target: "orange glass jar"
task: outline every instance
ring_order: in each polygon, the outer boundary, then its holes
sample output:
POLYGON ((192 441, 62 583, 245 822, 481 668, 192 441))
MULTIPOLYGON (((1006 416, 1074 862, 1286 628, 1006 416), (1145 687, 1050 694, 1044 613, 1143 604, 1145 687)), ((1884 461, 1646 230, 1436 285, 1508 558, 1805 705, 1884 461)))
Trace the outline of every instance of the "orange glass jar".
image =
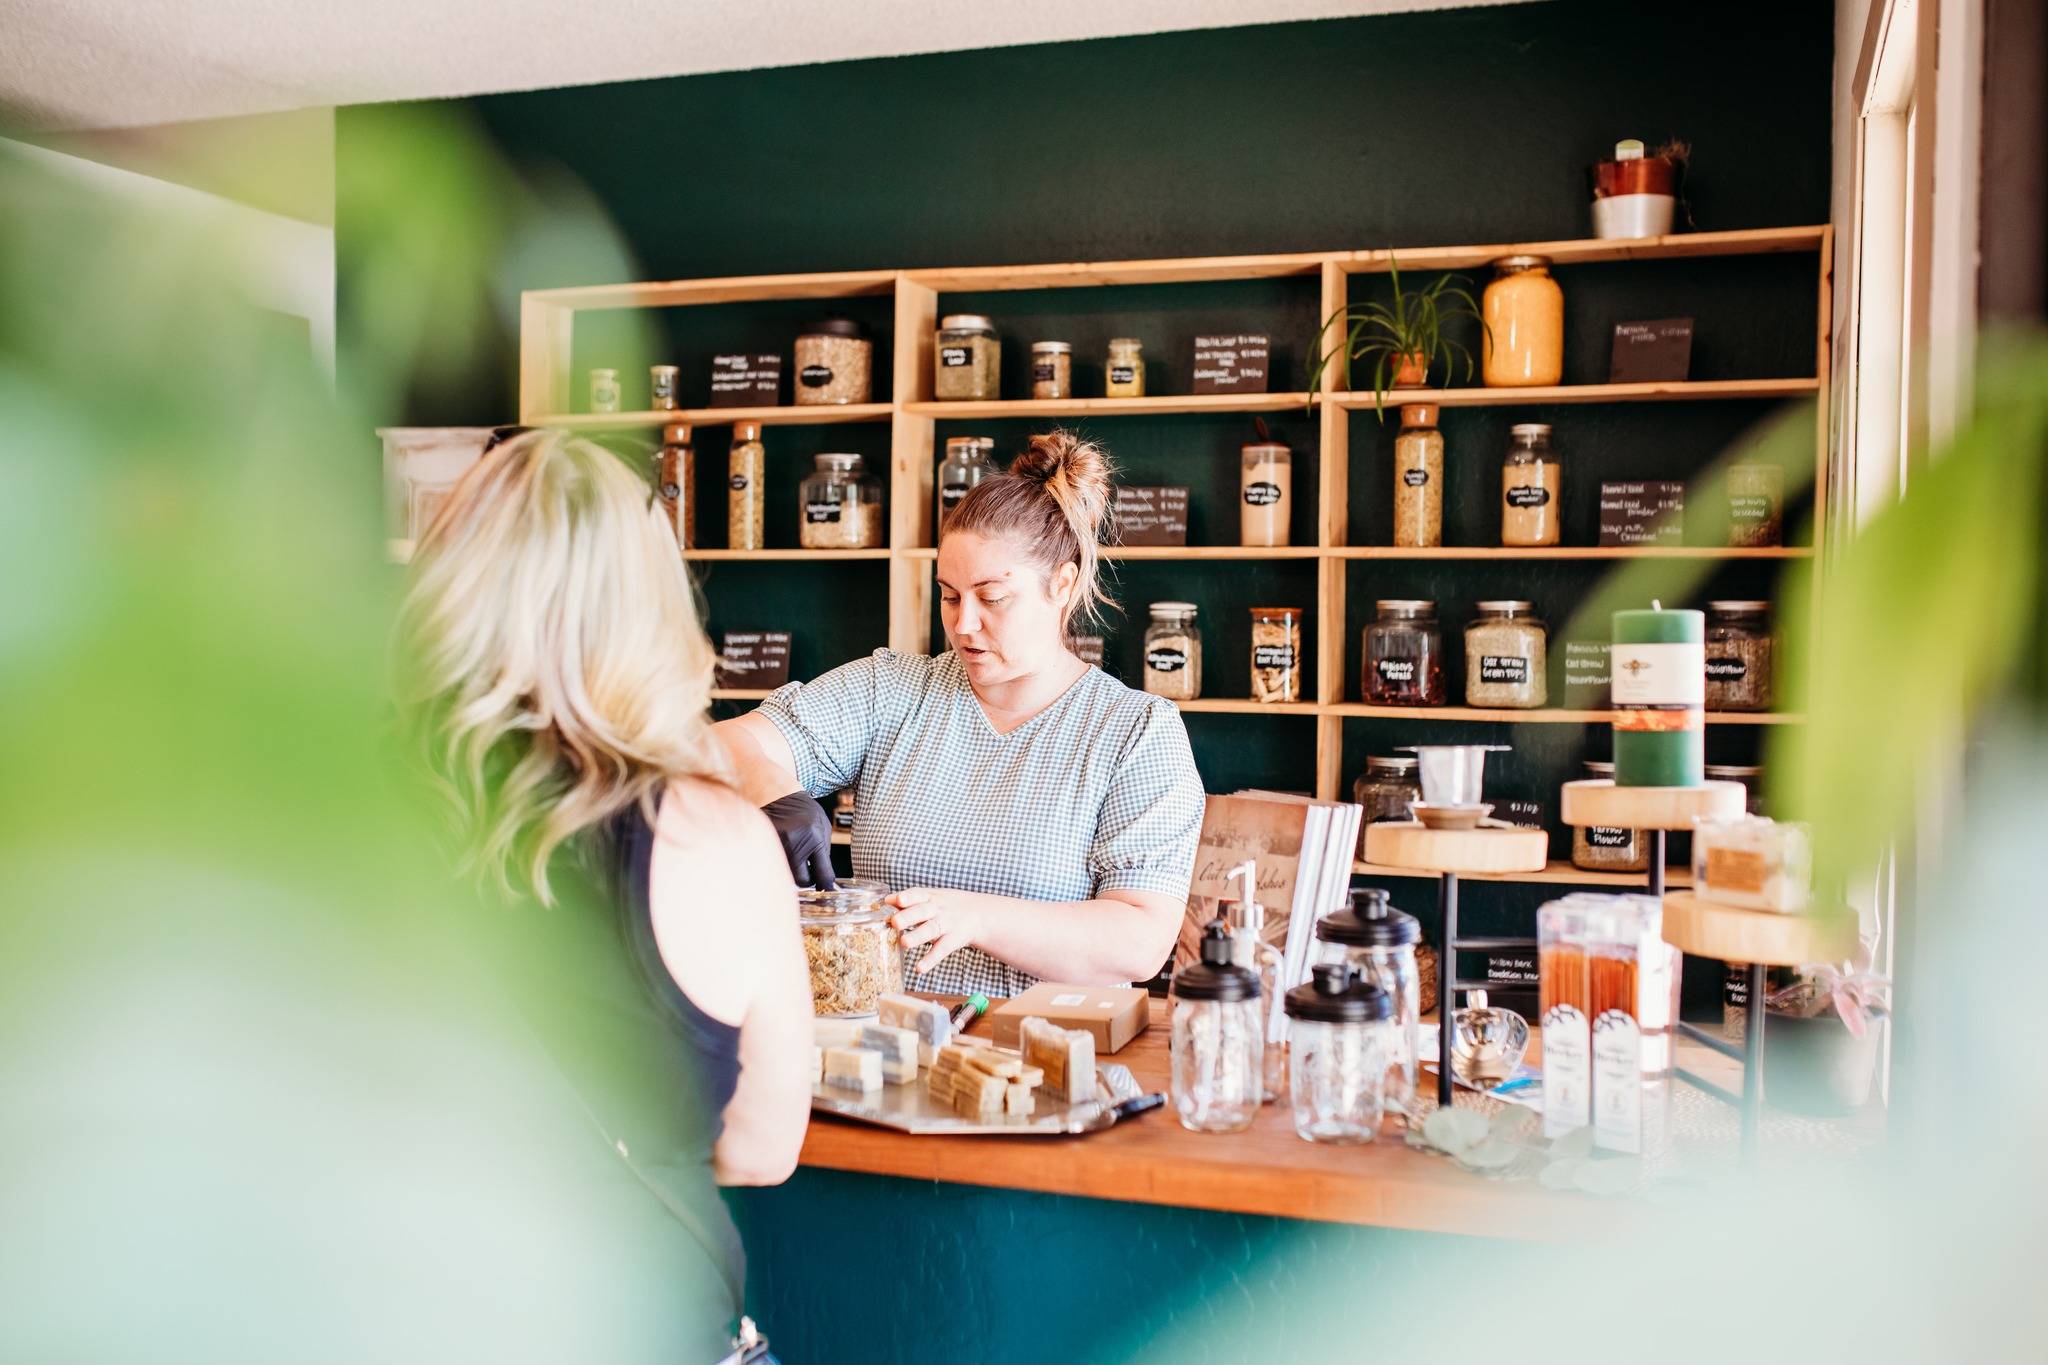
POLYGON ((1526 387, 1555 385, 1561 381, 1563 353, 1563 301, 1561 289, 1549 273, 1550 259, 1538 255, 1505 257, 1493 262, 1496 274, 1483 293, 1482 312, 1487 329, 1482 337, 1482 371, 1484 384, 1491 387, 1526 387))

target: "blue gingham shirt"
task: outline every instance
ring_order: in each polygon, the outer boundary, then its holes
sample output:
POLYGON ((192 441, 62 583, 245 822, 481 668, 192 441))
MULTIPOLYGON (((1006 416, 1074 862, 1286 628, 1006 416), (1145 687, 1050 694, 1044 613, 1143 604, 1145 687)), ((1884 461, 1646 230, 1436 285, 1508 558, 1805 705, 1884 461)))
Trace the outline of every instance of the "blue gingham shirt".
MULTIPOLYGON (((791 745, 799 784, 815 798, 852 786, 857 800, 851 847, 854 874, 900 890, 916 887, 950 888, 1046 902, 1079 902, 1116 890, 1140 890, 1186 900, 1204 807, 1203 789, 1181 718, 1170 701, 1130 689, 1093 666, 1048 708, 1008 734, 998 734, 977 701, 957 654, 911 655, 883 649, 804 684, 788 684, 759 707, 791 745)), ((910 972, 911 989, 1012 997, 1038 980, 975 948, 956 951, 930 973, 910 972)))

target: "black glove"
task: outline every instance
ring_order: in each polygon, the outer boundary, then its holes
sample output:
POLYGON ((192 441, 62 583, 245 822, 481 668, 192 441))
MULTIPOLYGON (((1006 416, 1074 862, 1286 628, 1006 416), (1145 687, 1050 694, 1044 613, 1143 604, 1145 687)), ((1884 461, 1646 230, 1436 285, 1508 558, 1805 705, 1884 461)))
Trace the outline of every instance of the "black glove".
POLYGON ((824 808, 802 791, 796 791, 772 801, 762 808, 781 842, 795 883, 800 887, 837 888, 831 861, 831 822, 824 808))

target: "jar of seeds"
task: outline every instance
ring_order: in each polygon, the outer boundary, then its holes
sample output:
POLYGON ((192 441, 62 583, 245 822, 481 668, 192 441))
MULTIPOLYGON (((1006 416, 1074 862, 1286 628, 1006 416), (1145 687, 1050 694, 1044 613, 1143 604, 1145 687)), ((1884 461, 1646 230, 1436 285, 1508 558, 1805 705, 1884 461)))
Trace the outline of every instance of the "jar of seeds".
POLYGON ((728 461, 728 548, 736 550, 759 550, 764 548, 765 496, 765 450, 761 438, 761 424, 753 422, 735 423, 728 461))
POLYGON ((1547 701, 1547 633, 1543 622, 1535 616, 1533 603, 1525 600, 1492 600, 1476 602, 1477 616, 1465 632, 1466 701, 1469 706, 1529 709, 1542 707, 1547 701))
POLYGON ((1105 396, 1115 398, 1132 398, 1145 396, 1145 367, 1140 340, 1133 338, 1112 338, 1108 344, 1105 396))
POLYGON ((618 372, 615 368, 595 368, 590 371, 589 382, 589 409, 592 414, 612 414, 620 411, 621 393, 618 372))
POLYGON ((797 889, 802 940, 809 974, 814 1014, 822 1018, 859 1018, 877 1015, 880 997, 902 991, 903 959, 899 936, 889 922, 891 911, 881 902, 886 890, 878 883, 846 877, 833 890, 797 889))
POLYGON ((1301 610, 1293 607, 1271 608, 1251 608, 1252 628, 1251 692, 1253 701, 1264 703, 1292 703, 1300 700, 1301 610))
POLYGON ((1400 407, 1401 430, 1395 440, 1393 501, 1394 509, 1393 545, 1408 548, 1432 548, 1441 545, 1444 441, 1437 427, 1438 407, 1433 404, 1411 404, 1400 407))
POLYGON ((1415 599, 1382 599, 1377 602, 1378 619, 1364 629, 1364 699, 1369 704, 1407 706, 1436 706, 1444 704, 1441 634, 1434 601, 1415 599))
POLYGON ((1726 600, 1707 603, 1705 708, 1710 711, 1756 712, 1769 710, 1772 704, 1772 642, 1769 618, 1770 602, 1758 600, 1726 600))
POLYGON ((1196 625, 1197 607, 1193 603, 1171 601, 1153 603, 1150 608, 1151 621, 1144 636, 1143 691, 1181 702, 1199 698, 1201 689, 1202 640, 1196 625))
POLYGON ((934 394, 938 400, 994 400, 1000 396, 1000 343, 991 319, 983 315, 961 314, 944 316, 936 335, 934 358, 934 394))
POLYGON ((1067 399, 1073 396, 1071 377, 1072 349, 1069 342, 1050 340, 1033 343, 1031 350, 1032 397, 1036 399, 1067 399))
MULTIPOLYGON (((1572 864, 1581 870, 1622 873, 1645 873, 1649 865, 1649 840, 1641 831, 1597 826, 1576 826, 1573 830, 1572 864)), ((1586 761, 1584 767, 1586 778, 1613 781, 1615 764, 1610 762, 1586 761)))
POLYGON ((694 450, 691 441, 692 433, 690 425, 677 423, 663 427, 663 443, 654 456, 654 479, 656 499, 683 549, 696 547, 696 536, 694 450))
POLYGON ((867 403, 871 394, 872 343, 863 324, 848 318, 828 318, 808 325, 796 339, 794 347, 797 381, 793 392, 796 405, 838 405, 867 403))
POLYGON ((996 472, 993 464, 994 440, 987 436, 948 437, 937 479, 935 545, 947 517, 976 485, 996 472))
POLYGON ((674 411, 680 409, 679 394, 679 368, 672 365, 656 365, 650 367, 650 409, 658 411, 674 411))
POLYGON ((864 473, 862 456, 848 453, 825 453, 815 456, 815 472, 800 485, 801 516, 800 543, 805 549, 878 549, 882 543, 881 490, 878 480, 864 473))

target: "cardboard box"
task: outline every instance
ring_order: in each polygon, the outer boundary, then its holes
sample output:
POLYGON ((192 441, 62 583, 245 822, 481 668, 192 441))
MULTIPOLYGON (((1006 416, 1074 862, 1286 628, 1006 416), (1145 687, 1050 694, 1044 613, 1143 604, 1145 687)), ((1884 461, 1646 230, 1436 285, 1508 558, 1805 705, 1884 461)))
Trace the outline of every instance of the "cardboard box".
POLYGON ((1035 1016, 1066 1029, 1085 1030, 1093 1036, 1098 1056, 1115 1053, 1145 1029, 1149 1022, 1149 996, 1143 988, 1072 985, 1044 981, 990 1010, 988 1018, 996 1046, 1013 1048, 1018 1045, 1022 1019, 1035 1016))

